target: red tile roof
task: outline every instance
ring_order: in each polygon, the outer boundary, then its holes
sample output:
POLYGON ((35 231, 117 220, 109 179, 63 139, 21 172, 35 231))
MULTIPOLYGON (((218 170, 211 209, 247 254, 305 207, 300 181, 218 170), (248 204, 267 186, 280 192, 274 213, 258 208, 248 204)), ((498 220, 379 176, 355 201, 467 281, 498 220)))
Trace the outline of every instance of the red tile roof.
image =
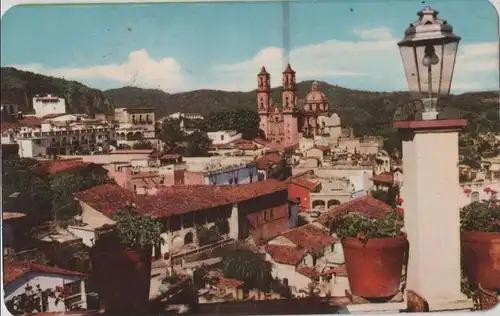
POLYGON ((377 182, 381 183, 392 184, 394 183, 394 177, 393 173, 387 172, 385 172, 378 175, 375 175, 370 178, 373 182, 377 182))
POLYGON ((296 269, 297 272, 307 277, 312 278, 316 277, 318 276, 318 272, 313 268, 309 267, 301 267, 296 269))
POLYGON ((80 157, 75 159, 70 159, 52 160, 42 161, 37 164, 37 168, 44 173, 53 175, 58 173, 65 172, 76 169, 80 168, 84 168, 93 165, 93 164, 89 162, 84 162, 80 157))
POLYGON ((22 127, 40 127, 42 123, 43 120, 41 118, 29 117, 30 118, 25 118, 21 119, 16 122, 2 122, 0 126, 1 126, 1 130, 4 131, 10 129, 19 129, 22 127))
POLYGON ((236 185, 232 186, 228 185, 177 185, 161 189, 156 195, 137 195, 118 186, 108 184, 100 186, 94 187, 88 190, 76 193, 75 197, 95 209, 108 215, 126 204, 127 201, 134 202, 140 211, 151 216, 166 217, 207 209, 229 204, 237 203, 280 191, 286 190, 286 185, 273 179, 248 184, 236 185))
POLYGON ((128 202, 135 202, 138 195, 131 191, 125 189, 117 185, 111 184, 105 184, 103 185, 94 187, 88 190, 79 192, 75 194, 75 198, 76 198, 93 208, 105 214, 110 214, 122 207, 126 206, 128 202))
POLYGON ((252 142, 242 142, 237 144, 237 148, 241 150, 255 150, 257 149, 257 145, 252 142))
POLYGON ((273 244, 267 244, 264 248, 267 253, 269 253, 275 262, 295 266, 301 262, 304 257, 306 253, 304 250, 297 247, 281 245, 273 244))
POLYGON ((151 154, 156 151, 153 149, 117 149, 113 151, 109 154, 151 154))
POLYGON ((79 272, 63 269, 58 267, 54 267, 32 263, 24 262, 4 263, 4 267, 3 272, 4 274, 3 283, 7 284, 19 278, 27 273, 32 272, 46 273, 73 276, 79 276, 83 277, 87 274, 79 272))
POLYGON ((314 182, 306 179, 298 178, 297 179, 293 179, 290 181, 291 183, 292 184, 300 186, 305 188, 311 191, 314 190, 321 185, 321 182, 314 182))
POLYGON ((318 274, 321 275, 327 275, 334 274, 337 276, 347 277, 347 271, 344 263, 343 265, 342 265, 328 269, 318 274))
POLYGON ((237 288, 241 287, 244 283, 245 282, 235 279, 226 277, 221 273, 217 271, 217 272, 214 273, 217 278, 218 278, 218 282, 216 286, 220 289, 224 290, 228 289, 237 288))
POLYGON ((278 164, 282 159, 282 157, 276 154, 267 154, 257 159, 256 164, 257 162, 257 169, 266 169, 268 165, 270 162, 273 163, 278 164))
POLYGON ((323 249, 329 245, 339 241, 339 240, 330 236, 318 228, 317 228, 311 224, 300 226, 300 227, 289 230, 283 233, 282 236, 286 237, 300 248, 305 249, 309 253, 319 250, 323 249))
POLYGON ((346 277, 347 277, 347 273, 345 265, 341 265, 331 268, 329 268, 321 272, 318 271, 311 267, 301 267, 296 269, 297 272, 301 274, 310 278, 314 278, 316 277, 330 275, 334 274, 335 276, 346 277))
POLYGON ((252 141, 257 144, 260 145, 264 146, 270 143, 270 141, 257 137, 259 138, 254 138, 252 141))
POLYGON ((379 217, 385 213, 392 211, 391 206, 371 196, 364 196, 339 205, 335 206, 331 208, 320 216, 317 221, 323 225, 327 225, 330 221, 335 219, 339 216, 349 212, 358 212, 366 214, 371 217, 379 217))
POLYGON ((324 145, 316 145, 314 148, 324 151, 329 151, 332 149, 328 146, 324 145))
POLYGON ((314 177, 314 171, 312 170, 307 170, 307 171, 299 173, 288 178, 285 182, 288 183, 294 184, 305 188, 311 191, 316 189, 322 183, 319 181, 313 181, 309 178, 314 177))

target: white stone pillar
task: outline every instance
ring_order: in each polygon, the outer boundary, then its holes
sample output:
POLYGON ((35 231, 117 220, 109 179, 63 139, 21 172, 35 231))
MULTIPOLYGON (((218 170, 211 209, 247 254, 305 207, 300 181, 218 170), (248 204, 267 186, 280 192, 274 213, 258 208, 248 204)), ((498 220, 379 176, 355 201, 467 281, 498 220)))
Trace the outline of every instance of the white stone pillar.
POLYGON ((238 240, 239 234, 239 222, 238 205, 236 202, 232 207, 231 214, 229 220, 229 237, 235 240, 238 240))
POLYGON ((405 227, 410 245, 407 281, 407 289, 414 290, 430 302, 459 300, 463 298, 460 287, 461 272, 460 251, 460 223, 459 210, 460 206, 456 197, 459 186, 459 175, 457 167, 458 159, 458 133, 467 124, 467 120, 432 120, 428 121, 400 121, 395 123, 395 127, 403 134, 403 162, 405 182, 403 192, 405 219, 405 227))

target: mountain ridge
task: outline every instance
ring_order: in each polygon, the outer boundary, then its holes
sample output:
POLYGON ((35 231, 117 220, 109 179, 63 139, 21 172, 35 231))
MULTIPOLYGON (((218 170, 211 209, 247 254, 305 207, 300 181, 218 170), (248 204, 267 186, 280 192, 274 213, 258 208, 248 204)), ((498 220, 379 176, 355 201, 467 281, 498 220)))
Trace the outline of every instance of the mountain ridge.
MULTIPOLYGON (((11 68, 1 67, 2 80, 1 85, 2 101, 6 100, 23 105, 22 110, 30 110, 31 99, 35 93, 51 93, 66 98, 68 113, 82 112, 90 114, 108 112, 117 107, 154 107, 157 118, 177 112, 191 112, 207 115, 213 112, 242 109, 257 111, 256 90, 242 92, 202 89, 176 93, 168 93, 158 89, 145 89, 131 86, 106 90, 95 89, 78 82, 43 75, 11 68)), ((321 91, 327 96, 331 110, 338 111, 344 125, 352 126, 358 134, 383 134, 392 128, 392 117, 397 107, 410 101, 409 93, 405 91, 382 92, 358 90, 346 88, 321 81, 317 81, 320 85, 321 91)), ((441 105, 461 110, 462 116, 472 121, 472 131, 478 128, 499 130, 498 105, 498 92, 486 91, 484 92, 468 92, 451 96, 441 101, 441 105)), ((313 79, 296 83, 299 108, 312 85, 313 79)), ((271 88, 271 98, 276 101, 281 100, 281 87, 271 88)))

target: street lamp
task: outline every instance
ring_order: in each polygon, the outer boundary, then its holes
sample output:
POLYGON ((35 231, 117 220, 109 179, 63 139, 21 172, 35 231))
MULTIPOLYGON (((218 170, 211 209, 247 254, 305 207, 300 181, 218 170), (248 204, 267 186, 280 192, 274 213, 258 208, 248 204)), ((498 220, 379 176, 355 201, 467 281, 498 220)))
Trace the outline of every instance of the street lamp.
POLYGON ((446 21, 436 18, 439 12, 427 6, 417 13, 419 19, 411 24, 405 31, 405 38, 398 43, 409 88, 412 98, 421 101, 424 107, 422 115, 422 120, 434 120, 438 118, 437 106, 439 97, 449 95, 450 91, 458 44, 461 38, 453 33, 453 28, 446 21))

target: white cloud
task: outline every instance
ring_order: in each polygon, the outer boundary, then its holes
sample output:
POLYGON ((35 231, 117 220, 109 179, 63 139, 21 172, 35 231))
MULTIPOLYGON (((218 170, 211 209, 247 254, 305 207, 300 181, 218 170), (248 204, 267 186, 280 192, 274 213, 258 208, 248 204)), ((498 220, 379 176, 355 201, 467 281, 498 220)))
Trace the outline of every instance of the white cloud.
MULTIPOLYGON (((407 90, 406 82, 399 51, 396 45, 399 39, 392 34, 390 29, 383 27, 377 27, 366 29, 359 28, 352 31, 357 37, 350 41, 330 40, 315 44, 299 47, 291 51, 289 58, 292 66, 297 73, 297 81, 312 79, 323 80, 333 84, 348 79, 354 84, 349 88, 366 89, 403 90, 407 90)), ((498 43, 494 42, 472 44, 460 44, 452 87, 453 92, 461 92, 471 90, 491 90, 498 89, 498 43)), ((281 73, 285 67, 282 49, 277 47, 269 47, 261 50, 254 58, 234 64, 224 65, 218 65, 215 69, 221 79, 219 89, 244 90, 255 89, 255 76, 263 64, 271 74, 273 86, 279 86, 281 82, 281 73)))
POLYGON ((358 28, 354 30, 353 29, 353 33, 357 35, 361 40, 392 40, 393 38, 391 31, 391 30, 385 27, 377 27, 373 28, 358 28))
MULTIPOLYGON (((297 74, 297 81, 313 79, 326 81, 332 84, 346 85, 350 88, 373 90, 407 90, 403 68, 397 44, 398 38, 392 34, 390 29, 383 27, 374 27, 367 29, 359 28, 351 31, 356 36, 350 41, 334 39, 293 49, 285 59, 283 49, 279 47, 267 47, 260 50, 254 57, 236 63, 215 65, 201 77, 190 78, 183 70, 178 61, 170 57, 154 60, 144 49, 130 53, 128 60, 121 64, 98 65, 85 68, 49 68, 39 64, 10 66, 22 69, 54 76, 83 81, 105 79, 114 81, 121 85, 132 85, 151 88, 159 88, 169 92, 197 89, 218 89, 232 91, 248 91, 256 88, 256 75, 263 64, 271 74, 273 87, 281 85, 281 74, 288 59, 297 74)), ((498 45, 495 41, 486 43, 460 44, 452 88, 454 92, 498 89, 498 45)))
POLYGON ((103 79, 115 81, 122 85, 129 85, 147 88, 158 88, 167 91, 178 91, 184 88, 183 85, 185 80, 182 74, 181 64, 172 58, 164 58, 157 60, 151 58, 146 50, 142 49, 129 54, 128 60, 124 63, 118 64, 98 65, 85 68, 47 68, 40 64, 16 65, 9 65, 19 69, 43 74, 58 77, 75 80, 103 79))

